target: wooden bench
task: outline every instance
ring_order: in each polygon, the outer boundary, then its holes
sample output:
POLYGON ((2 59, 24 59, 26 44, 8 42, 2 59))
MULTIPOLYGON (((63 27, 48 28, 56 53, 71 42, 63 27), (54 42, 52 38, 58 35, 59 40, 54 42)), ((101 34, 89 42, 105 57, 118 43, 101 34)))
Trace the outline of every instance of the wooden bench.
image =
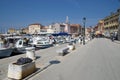
POLYGON ((58 56, 63 56, 67 54, 69 49, 70 48, 66 47, 61 49, 60 49, 56 52, 60 55, 58 56))

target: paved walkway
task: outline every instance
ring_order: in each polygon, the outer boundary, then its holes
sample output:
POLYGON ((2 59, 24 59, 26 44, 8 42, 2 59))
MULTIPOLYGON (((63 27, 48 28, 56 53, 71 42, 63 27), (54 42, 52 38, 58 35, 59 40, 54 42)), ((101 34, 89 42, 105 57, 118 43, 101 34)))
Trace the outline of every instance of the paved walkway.
POLYGON ((120 41, 116 40, 114 42, 118 44, 120 44, 120 41))
POLYGON ((46 69, 29 79, 32 80, 120 80, 120 44, 118 44, 114 42, 112 42, 108 39, 101 38, 99 39, 95 39, 84 46, 81 46, 74 51, 70 54, 66 56, 62 59, 60 63, 52 65, 46 69))
MULTIPOLYGON (((56 53, 56 49, 57 50, 63 47, 67 46, 67 44, 63 44, 58 46, 57 46, 44 49, 37 50, 36 52, 35 52, 37 57, 36 62, 37 69, 38 67, 39 69, 42 64, 43 66, 47 64, 48 62, 52 60, 57 56, 59 55, 56 53)), ((17 61, 17 59, 19 59, 21 57, 26 57, 26 54, 20 54, 22 55, 18 55, 6 58, 0 59, 0 80, 6 79, 7 80, 6 77, 7 79, 7 75, 8 67, 9 63, 12 63, 17 61)))

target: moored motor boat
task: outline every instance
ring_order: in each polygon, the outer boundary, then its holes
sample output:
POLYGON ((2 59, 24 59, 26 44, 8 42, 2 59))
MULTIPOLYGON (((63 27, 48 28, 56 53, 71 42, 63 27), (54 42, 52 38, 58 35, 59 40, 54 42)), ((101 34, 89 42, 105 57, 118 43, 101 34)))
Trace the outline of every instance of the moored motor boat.
POLYGON ((26 53, 26 49, 25 48, 29 47, 25 41, 23 40, 25 39, 21 39, 17 40, 17 42, 15 44, 14 49, 15 47, 14 52, 17 53, 26 53))
POLYGON ((46 38, 34 38, 30 39, 30 41, 28 43, 28 44, 38 48, 45 48, 49 47, 53 45, 51 40, 46 38))
POLYGON ((3 41, 0 41, 0 57, 6 57, 11 56, 13 49, 12 47, 6 46, 4 45, 3 41))

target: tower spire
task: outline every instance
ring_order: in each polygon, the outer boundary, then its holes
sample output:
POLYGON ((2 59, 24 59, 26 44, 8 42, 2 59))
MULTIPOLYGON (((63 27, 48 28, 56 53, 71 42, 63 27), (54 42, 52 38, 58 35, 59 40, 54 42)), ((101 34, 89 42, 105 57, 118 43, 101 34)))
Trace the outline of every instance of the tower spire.
POLYGON ((65 32, 70 33, 70 25, 68 16, 66 16, 66 21, 65 32))

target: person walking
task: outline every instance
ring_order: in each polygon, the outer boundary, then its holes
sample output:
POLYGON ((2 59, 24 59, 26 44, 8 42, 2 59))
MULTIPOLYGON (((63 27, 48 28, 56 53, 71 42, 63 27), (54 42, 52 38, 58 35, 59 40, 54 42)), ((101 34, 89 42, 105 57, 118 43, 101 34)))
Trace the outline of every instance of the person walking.
POLYGON ((115 37, 115 34, 113 32, 111 35, 111 41, 114 41, 115 37))

